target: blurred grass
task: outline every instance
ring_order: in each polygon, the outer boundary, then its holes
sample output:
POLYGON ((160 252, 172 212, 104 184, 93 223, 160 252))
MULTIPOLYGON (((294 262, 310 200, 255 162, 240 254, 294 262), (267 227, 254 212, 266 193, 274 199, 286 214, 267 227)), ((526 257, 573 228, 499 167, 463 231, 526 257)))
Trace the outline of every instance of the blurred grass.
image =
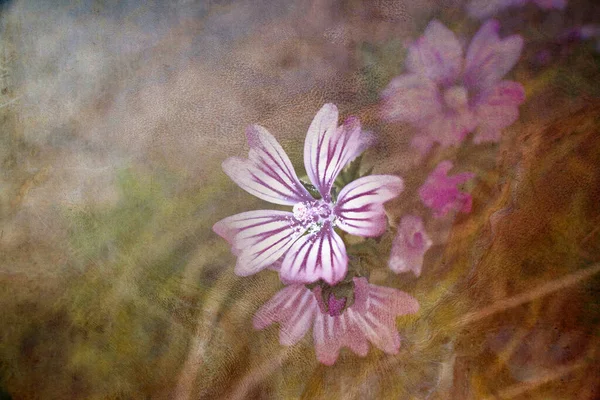
MULTIPOLYGON (((252 314, 282 286, 273 271, 241 279, 233 274, 234 259, 226 243, 211 232, 212 223, 233 213, 268 207, 233 185, 219 169, 220 160, 199 158, 209 172, 188 183, 190 178, 154 161, 134 162, 118 170, 115 180, 117 199, 114 204, 65 204, 51 198, 55 234, 37 235, 33 226, 25 231, 25 239, 2 250, 0 278, 0 383, 13 399, 227 398, 356 399, 375 398, 455 399, 506 398, 594 398, 598 393, 597 341, 600 318, 597 276, 468 324, 461 323, 463 318, 596 265, 600 260, 600 209, 600 168, 599 105, 588 100, 597 95, 598 69, 590 65, 590 48, 576 48, 576 59, 560 59, 541 75, 523 61, 512 74, 526 85, 529 94, 519 122, 508 130, 501 146, 469 144, 460 149, 437 149, 421 166, 410 165, 407 127, 384 125, 377 119, 377 94, 402 68, 402 44, 397 37, 383 41, 353 43, 353 70, 340 74, 339 81, 351 82, 337 94, 344 107, 360 115, 367 128, 376 130, 381 143, 364 159, 376 165, 375 173, 398 173, 406 179, 406 192, 386 206, 394 224, 406 213, 427 214, 414 193, 439 160, 454 159, 456 171, 478 171, 478 178, 471 186, 475 207, 470 215, 458 215, 454 222, 427 220, 427 227, 438 243, 427 253, 422 277, 392 274, 385 264, 392 236, 391 232, 377 245, 380 253, 371 268, 371 282, 403 289, 420 300, 420 314, 397 320, 403 343, 399 355, 391 357, 373 348, 363 360, 344 348, 333 368, 316 362, 310 334, 290 350, 279 345, 277 326, 256 333, 251 325, 252 314)), ((16 110, 11 105, 1 109, 2 221, 7 230, 20 225, 12 222, 25 211, 26 200, 52 176, 47 155, 55 150, 25 141, 16 110)), ((4 74, 3 102, 18 98, 8 74, 4 74)), ((303 138, 300 134, 284 143, 293 156, 301 146, 303 138)), ((294 101, 317 101, 303 92, 294 101)), ((304 135, 305 125, 294 128, 304 135)), ((12 50, 7 48, 9 70, 12 50)))

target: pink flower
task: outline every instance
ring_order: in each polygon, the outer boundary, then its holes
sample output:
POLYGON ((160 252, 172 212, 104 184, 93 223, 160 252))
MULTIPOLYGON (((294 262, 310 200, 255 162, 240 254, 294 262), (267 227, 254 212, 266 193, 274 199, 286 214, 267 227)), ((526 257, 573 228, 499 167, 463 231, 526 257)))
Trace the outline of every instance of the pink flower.
POLYGON ((395 320, 397 316, 417 313, 419 306, 417 300, 405 293, 395 289, 369 284, 365 277, 353 278, 353 304, 347 305, 349 298, 338 299, 333 293, 328 293, 326 306, 323 290, 319 285, 311 290, 300 284, 290 285, 280 291, 257 312, 254 318, 254 329, 262 329, 275 322, 280 323, 280 344, 288 346, 293 345, 303 338, 310 328, 313 327, 313 337, 317 358, 322 363, 328 365, 334 364, 342 347, 347 347, 363 358, 368 353, 369 347, 368 342, 373 343, 376 347, 389 354, 397 354, 400 344, 400 337, 397 331, 395 320))
POLYGON ((472 199, 470 195, 459 191, 458 186, 475 177, 475 174, 466 172, 451 176, 448 176, 448 172, 452 169, 453 165, 451 161, 441 161, 419 190, 419 195, 423 203, 434 211, 434 217, 439 218, 443 217, 452 210, 458 210, 462 212, 467 213, 471 211, 472 203, 472 199))
POLYGON ((362 133, 358 118, 348 118, 342 126, 337 126, 338 110, 334 104, 325 104, 310 124, 305 142, 304 159, 308 176, 321 195, 320 199, 313 198, 299 180, 288 157, 276 140, 265 128, 255 125, 249 127, 246 132, 250 149, 248 159, 232 157, 223 162, 224 172, 242 188, 261 199, 277 204, 293 206, 293 211, 258 210, 246 212, 225 218, 214 225, 213 230, 232 244, 232 252, 238 257, 235 270, 238 275, 245 276, 253 274, 271 265, 282 257, 280 275, 285 282, 297 282, 308 283, 323 279, 331 285, 343 279, 347 271, 347 255, 344 242, 334 230, 334 226, 354 235, 369 237, 381 236, 386 230, 386 218, 383 203, 397 196, 403 190, 403 181, 398 177, 386 175, 372 175, 360 178, 345 186, 335 200, 331 192, 335 179, 343 167, 366 149, 370 141, 370 136, 362 133))
POLYGON ((419 133, 412 141, 413 146, 425 153, 435 141, 446 147, 457 144, 478 127, 474 143, 499 141, 501 129, 517 121, 518 116, 518 105, 524 101, 524 90, 521 84, 501 79, 516 63, 521 53, 523 41, 519 35, 513 35, 501 40, 498 35, 499 25, 497 21, 492 20, 485 23, 474 36, 464 57, 460 42, 454 34, 436 19, 428 24, 423 36, 409 46, 406 64, 408 72, 393 79, 383 93, 383 116, 391 122, 409 122, 419 129, 419 133))
POLYGON ((420 276, 425 254, 432 244, 431 240, 425 231, 423 222, 421 218, 416 216, 408 215, 403 217, 400 223, 397 234, 393 242, 390 258, 388 262, 390 269, 397 273, 412 271, 416 276, 420 276))
POLYGON ((567 4, 567 0, 472 0, 467 7, 467 11, 472 17, 481 19, 489 17, 506 8, 519 7, 525 5, 526 3, 533 2, 543 9, 559 9, 561 10, 565 8, 567 4))

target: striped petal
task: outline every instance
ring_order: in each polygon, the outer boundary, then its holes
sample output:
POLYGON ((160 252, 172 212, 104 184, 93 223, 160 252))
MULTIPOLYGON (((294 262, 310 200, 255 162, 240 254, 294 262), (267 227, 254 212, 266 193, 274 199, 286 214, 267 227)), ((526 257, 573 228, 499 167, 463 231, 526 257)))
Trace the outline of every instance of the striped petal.
POLYGON ((339 218, 337 224, 340 228, 349 233, 354 235, 368 237, 374 237, 379 236, 385 232, 386 226, 386 217, 383 203, 399 195, 403 189, 403 182, 401 178, 389 175, 372 175, 360 178, 350 183, 346 186, 341 191, 336 205, 334 211, 339 218))
POLYGON ((392 288, 385 287, 369 284, 365 278, 355 278, 355 296, 361 296, 361 292, 366 292, 366 309, 362 309, 358 303, 356 307, 351 307, 348 313, 352 321, 360 330, 365 337, 378 348, 387 353, 394 354, 398 351, 400 344, 400 337, 397 331, 396 324, 396 317, 401 315, 412 314, 416 313, 419 308, 418 301, 408 294, 392 288))
POLYGON ((340 281, 345 275, 347 271, 347 264, 348 260, 344 243, 340 237, 333 229, 330 222, 325 222, 319 231, 303 236, 294 242, 283 261, 280 272, 282 279, 291 282, 295 282, 310 283, 322 279, 331 285, 340 281))
POLYGON ((248 159, 243 159, 236 157, 231 157, 224 161, 222 166, 225 173, 244 190, 262 199, 275 204, 293 205, 299 202, 311 200, 311 196, 300 182, 287 155, 273 136, 264 127, 253 125, 246 129, 247 138, 250 149, 248 159))
POLYGON ((267 326, 275 322, 280 323, 280 344, 288 346, 295 344, 304 336, 311 326, 318 309, 317 302, 312 292, 303 285, 290 285, 278 292, 273 298, 263 305, 255 315, 253 321, 254 329, 263 329, 267 326))
POLYGON ((267 267, 275 262, 291 247, 293 242, 302 235, 302 230, 291 212, 264 210, 258 210, 237 214, 226 218, 216 223, 213 227, 213 231, 228 241, 232 246, 232 252, 238 257, 235 269, 236 274, 243 276, 251 275, 267 267))
POLYGON ((346 312, 339 316, 332 316, 319 312, 317 312, 313 328, 313 337, 317 359, 322 363, 326 365, 333 365, 338 358, 339 352, 342 347, 348 347, 355 353, 362 357, 367 355, 369 347, 366 337, 362 334, 351 320, 350 313, 346 312))
POLYGON ((319 111, 313 120, 309 128, 305 142, 304 159, 307 174, 311 181, 319 191, 322 197, 328 202, 331 198, 330 192, 334 181, 343 167, 358 156, 368 147, 372 140, 371 136, 362 132, 359 120, 353 117, 346 120, 341 127, 337 127, 338 109, 334 104, 325 104, 319 111))

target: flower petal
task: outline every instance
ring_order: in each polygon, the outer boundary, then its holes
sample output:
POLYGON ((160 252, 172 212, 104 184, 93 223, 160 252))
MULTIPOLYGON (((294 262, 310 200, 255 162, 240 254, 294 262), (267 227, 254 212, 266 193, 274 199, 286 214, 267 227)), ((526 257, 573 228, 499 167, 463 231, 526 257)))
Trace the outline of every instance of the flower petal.
POLYGON ((343 279, 347 271, 347 264, 348 260, 344 243, 340 237, 333 229, 330 222, 326 222, 317 233, 311 233, 300 238, 295 242, 287 253, 283 261, 280 272, 282 279, 291 282, 311 283, 323 278, 328 284, 334 284, 343 279))
POLYGON ((367 309, 363 311, 357 310, 350 308, 348 313, 351 318, 356 324, 368 340, 372 342, 375 346, 387 353, 394 354, 398 351, 400 344, 400 337, 397 331, 395 320, 397 316, 416 313, 419 307, 417 300, 408 294, 395 289, 368 284, 366 278, 354 278, 355 288, 361 288, 368 292, 367 299, 367 309))
POLYGON ((410 72, 428 77, 437 83, 443 85, 448 84, 455 80, 461 72, 463 53, 460 43, 454 33, 437 20, 432 20, 428 25, 423 36, 417 39, 409 47, 406 65, 410 72))
POLYGON ((216 223, 213 227, 213 231, 228 241, 232 246, 232 252, 238 257, 235 269, 236 274, 243 276, 251 275, 267 267, 277 261, 303 232, 298 223, 291 212, 264 210, 258 210, 237 214, 226 218, 216 223))
MULTIPOLYGON (((469 133, 477 127, 477 120, 473 112, 468 109, 457 112, 448 112, 439 114, 426 121, 421 127, 421 134, 433 142, 440 143, 441 146, 446 147, 457 145, 461 143, 469 133)), ((427 142, 422 139, 419 143, 427 142)), ((427 148, 425 145, 421 147, 427 148)))
POLYGON ((338 358, 339 352, 342 347, 348 347, 355 353, 362 357, 367 355, 369 347, 367 339, 352 321, 348 310, 340 316, 332 316, 318 312, 316 316, 313 328, 313 337, 317 359, 322 363, 326 365, 333 365, 338 358))
POLYGON ((499 142, 501 130, 506 127, 512 124, 518 119, 519 113, 518 107, 525 99, 525 92, 523 87, 520 83, 509 81, 502 81, 483 97, 476 107, 475 111, 479 124, 479 129, 476 135, 473 139, 474 143, 491 142, 499 142))
POLYGON ((421 218, 413 215, 405 215, 402 219, 399 225, 397 234, 394 239, 388 264, 391 270, 397 273, 412 271, 416 276, 420 275, 424 259, 424 255, 433 243, 425 231, 423 222, 421 218))
POLYGON ((523 45, 523 38, 519 35, 513 35, 501 40, 498 35, 499 27, 498 21, 494 20, 490 20, 485 23, 482 26, 472 39, 467 52, 464 79, 465 84, 473 91, 478 92, 489 90, 501 80, 513 67, 520 57, 523 45))
POLYGON ((382 109, 382 113, 385 119, 392 122, 399 121, 413 123, 425 120, 432 116, 442 112, 442 104, 440 98, 440 94, 436 84, 428 78, 418 74, 404 74, 393 79, 388 86, 382 93, 383 102, 382 109))
POLYGON ((331 198, 330 193, 332 185, 341 169, 365 150, 370 144, 372 140, 371 136, 362 132, 359 118, 348 118, 341 127, 337 127, 338 111, 334 104, 325 104, 319 111, 313 120, 309 128, 305 142, 304 155, 304 160, 307 173, 311 181, 319 191, 322 197, 327 201, 331 198))
POLYGON ((275 322, 280 322, 280 344, 288 346, 295 344, 304 336, 311 326, 318 309, 317 303, 313 293, 303 285, 291 285, 281 290, 259 309, 255 315, 253 321, 254 329, 263 329, 267 326, 275 322))
POLYGON ((424 205, 430 208, 434 211, 434 217, 439 218, 443 217, 452 210, 459 210, 462 212, 469 212, 471 208, 472 197, 467 193, 460 192, 457 186, 475 177, 475 174, 467 172, 449 176, 448 173, 453 166, 452 162, 447 160, 439 163, 435 170, 429 175, 425 182, 418 190, 419 196, 424 205))
POLYGON ((312 197, 300 182, 287 155, 273 136, 264 127, 253 125, 247 128, 246 133, 248 142, 250 147, 249 156, 247 160, 236 157, 229 158, 223 162, 223 170, 235 183, 248 192, 262 199, 276 204, 291 205, 304 201, 312 200, 312 197))
POLYGON ((402 191, 404 186, 401 178, 389 175, 370 175, 358 179, 345 186, 340 193, 334 211, 338 217, 338 226, 348 233, 359 236, 372 237, 379 236, 385 232, 386 226, 386 215, 382 204, 399 195, 402 191))

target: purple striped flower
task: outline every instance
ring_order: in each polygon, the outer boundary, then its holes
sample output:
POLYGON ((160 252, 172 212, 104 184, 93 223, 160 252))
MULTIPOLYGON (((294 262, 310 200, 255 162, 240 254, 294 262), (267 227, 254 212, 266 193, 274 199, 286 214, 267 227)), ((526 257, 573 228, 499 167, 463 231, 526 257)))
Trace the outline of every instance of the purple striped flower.
POLYGON ((292 206, 292 211, 259 210, 246 212, 225 218, 214 225, 213 230, 231 244, 233 253, 237 256, 236 273, 242 276, 253 274, 281 260, 280 275, 283 281, 308 283, 323 279, 331 285, 343 279, 347 271, 348 260, 344 243, 334 228, 336 227, 354 235, 369 237, 381 236, 386 230, 386 218, 383 203, 397 196, 403 190, 403 182, 399 177, 384 175, 372 175, 360 178, 350 183, 341 190, 337 198, 332 195, 332 187, 337 176, 344 166, 361 154, 371 142, 371 137, 363 132, 358 118, 348 118, 342 126, 338 126, 338 110, 334 104, 326 104, 319 111, 310 125, 305 142, 304 159, 307 175, 320 194, 320 199, 315 199, 299 180, 288 157, 275 139, 265 128, 255 125, 249 127, 246 132, 250 149, 248 159, 232 157, 223 162, 224 172, 242 188, 261 199, 277 204, 292 206))
POLYGON ((471 212, 472 200, 470 194, 459 191, 458 186, 475 177, 475 174, 470 172, 460 173, 452 176, 448 176, 448 172, 452 169, 453 165, 451 161, 441 161, 419 190, 419 195, 423 203, 434 211, 434 217, 439 218, 443 217, 449 212, 455 210, 466 213, 471 212))
POLYGON ((467 5, 467 10, 470 16, 481 19, 489 17, 502 10, 507 8, 520 7, 528 3, 533 2, 543 9, 559 9, 561 10, 565 8, 567 4, 567 0, 473 0, 467 5))
POLYGON ((432 241, 426 233, 422 219, 418 216, 408 215, 403 217, 399 225, 397 234, 393 242, 390 257, 388 263, 390 269, 397 273, 412 271, 416 276, 420 276, 425 254, 432 245, 432 241))
POLYGON ((397 316, 417 313, 419 306, 417 300, 405 293, 395 289, 369 284, 365 277, 353 278, 353 303, 348 306, 349 298, 337 299, 330 293, 325 302, 322 287, 316 286, 312 291, 301 284, 290 285, 281 290, 258 311, 254 318, 254 329, 262 329, 275 322, 280 324, 280 341, 282 345, 290 346, 301 340, 312 326, 313 338, 317 359, 322 363, 328 365, 334 364, 342 347, 347 347, 360 356, 366 356, 369 349, 369 342, 388 354, 396 354, 400 346, 400 337, 397 330, 395 320, 397 316))
POLYGON ((519 34, 500 39, 498 34, 499 24, 493 20, 486 22, 474 36, 464 57, 462 46, 453 32, 434 19, 428 25, 423 36, 419 38, 409 47, 406 64, 409 72, 393 79, 382 94, 383 102, 382 109, 383 117, 392 122, 408 122, 420 130, 411 143, 425 153, 435 141, 444 146, 456 145, 463 141, 467 134, 477 129, 474 143, 498 141, 502 129, 516 121, 518 117, 518 105, 524 101, 524 90, 521 84, 501 79, 516 63, 521 53, 523 41, 519 34))

